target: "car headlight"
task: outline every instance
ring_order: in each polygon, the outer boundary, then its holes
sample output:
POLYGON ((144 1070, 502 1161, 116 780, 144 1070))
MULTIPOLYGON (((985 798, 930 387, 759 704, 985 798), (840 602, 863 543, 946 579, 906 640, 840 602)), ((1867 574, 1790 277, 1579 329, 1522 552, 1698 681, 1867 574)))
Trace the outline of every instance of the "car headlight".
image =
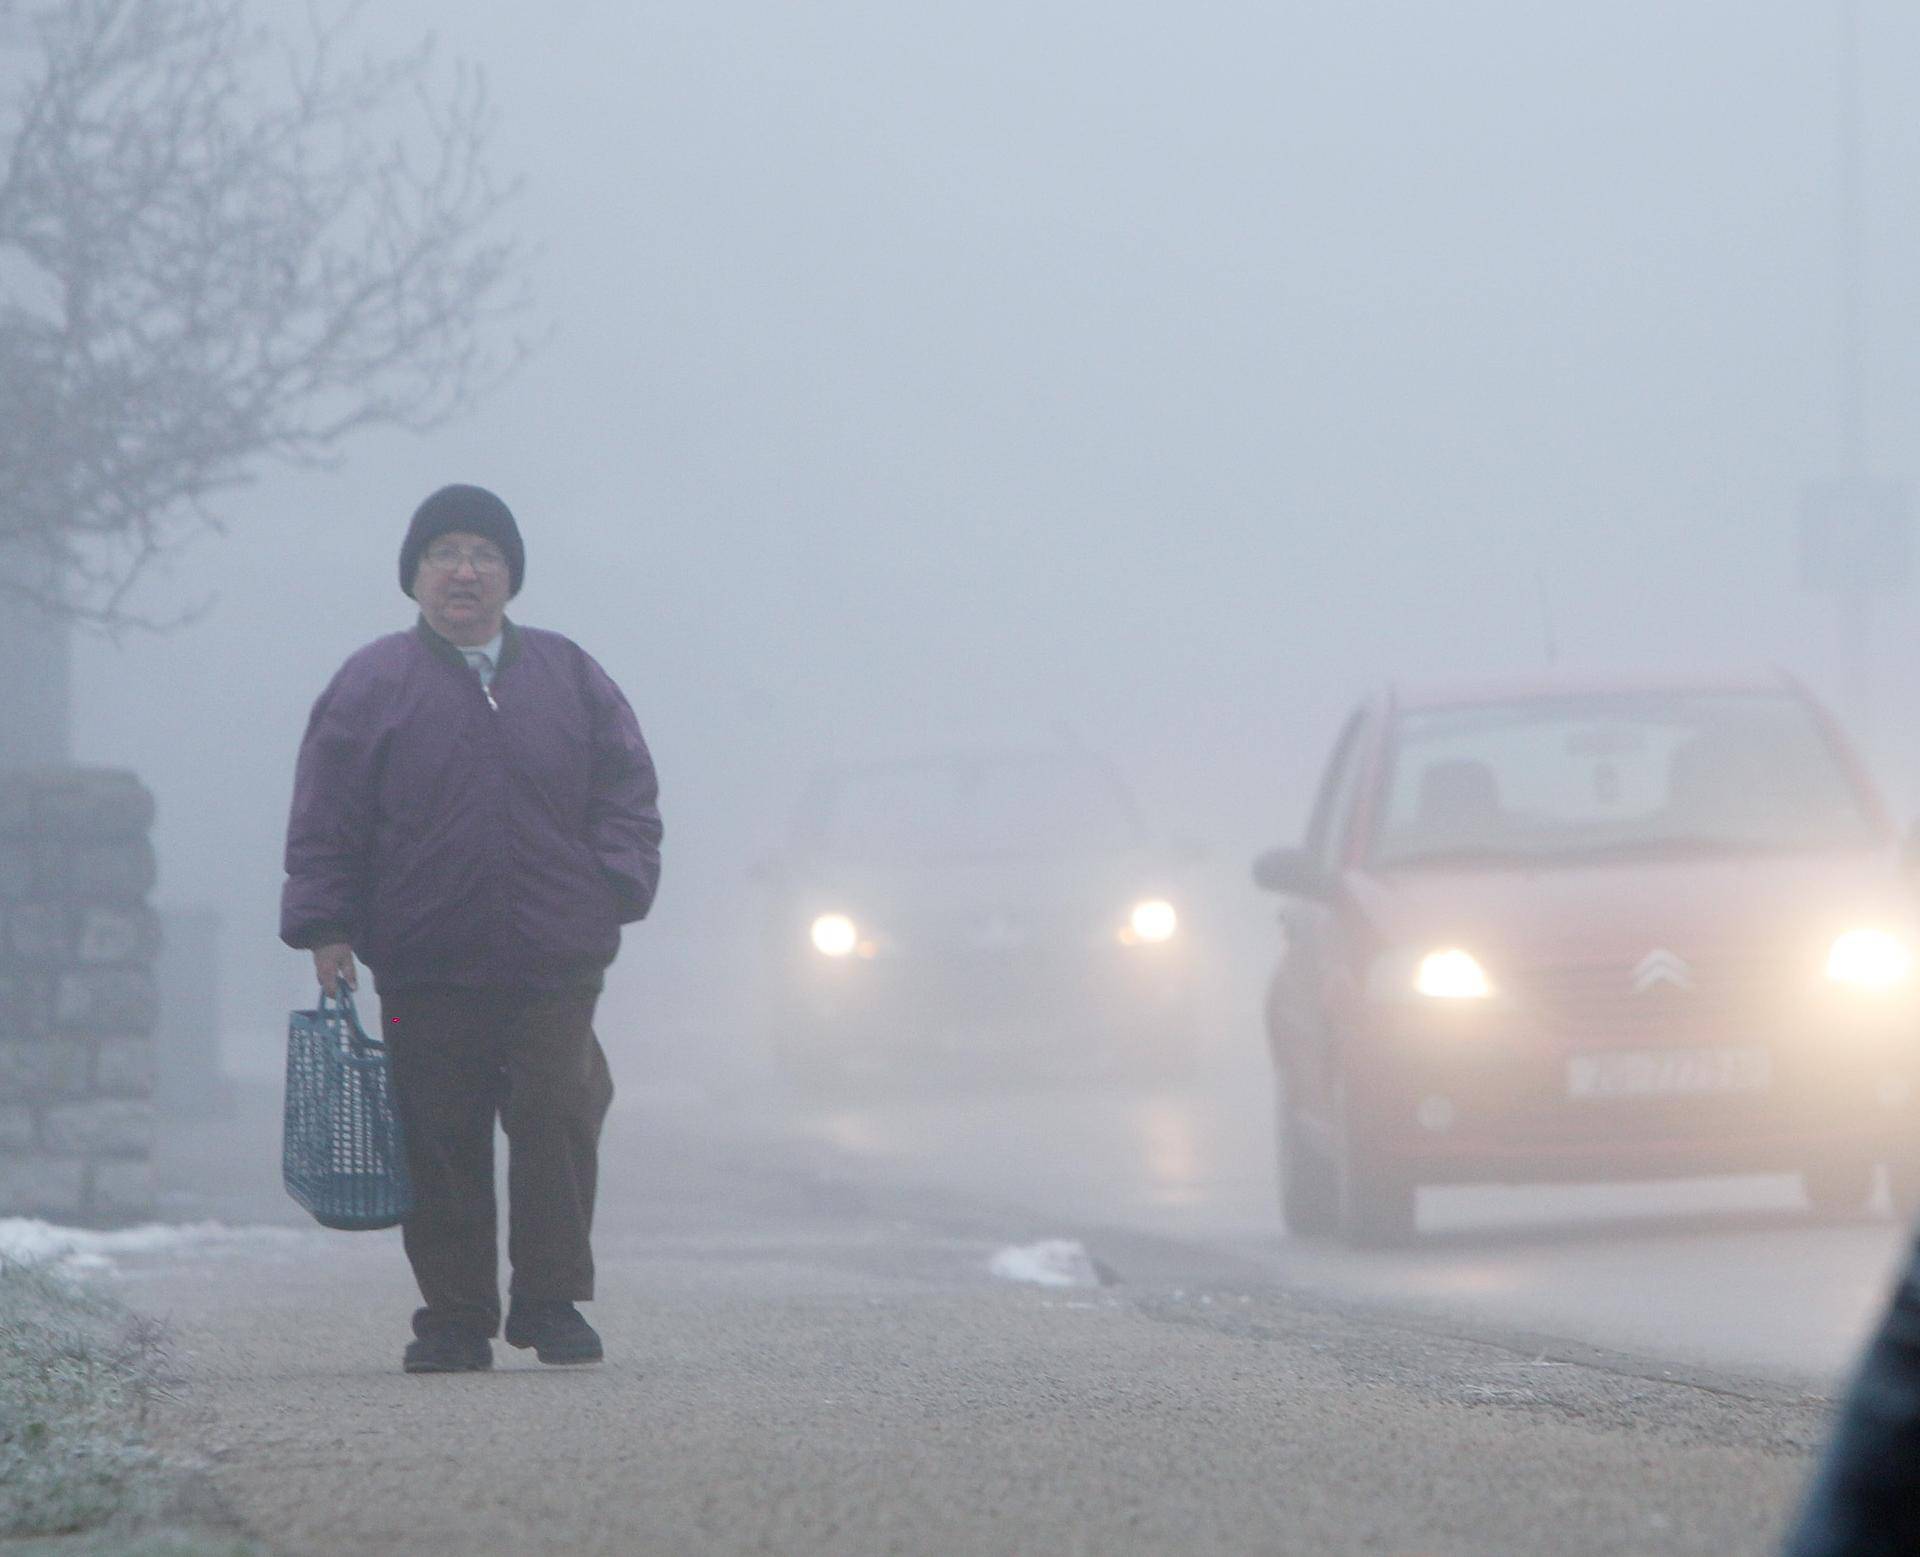
POLYGON ((1469 953, 1457 947, 1430 952, 1419 961, 1413 980, 1414 991, 1423 997, 1447 1000, 1485 999, 1493 994, 1493 986, 1481 964, 1469 953))
POLYGON ((1176 909, 1166 899, 1146 899, 1134 905, 1120 933, 1120 940, 1126 945, 1161 944, 1171 940, 1178 930, 1179 921, 1176 909))
POLYGON ((1876 929, 1856 929, 1838 936, 1829 951, 1826 966, 1827 977, 1835 982, 1864 991, 1885 991, 1905 983, 1912 975, 1914 960, 1912 949, 1903 939, 1887 931, 1876 929))
POLYGON ((857 924, 849 917, 838 912, 819 915, 812 923, 810 933, 813 946, 821 955, 838 959, 851 955, 861 943, 857 924))

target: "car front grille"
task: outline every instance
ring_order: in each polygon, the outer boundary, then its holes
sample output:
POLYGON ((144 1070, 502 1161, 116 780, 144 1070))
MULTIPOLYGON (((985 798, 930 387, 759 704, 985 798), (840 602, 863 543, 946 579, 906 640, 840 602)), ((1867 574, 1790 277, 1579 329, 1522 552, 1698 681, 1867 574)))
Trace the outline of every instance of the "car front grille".
POLYGON ((1782 1004, 1792 995, 1793 979, 1781 959, 1723 957, 1666 963, 1611 961, 1561 965, 1530 970, 1513 980, 1513 992, 1528 1016, 1575 1040, 1598 1043, 1736 1041, 1777 1022, 1782 1004))

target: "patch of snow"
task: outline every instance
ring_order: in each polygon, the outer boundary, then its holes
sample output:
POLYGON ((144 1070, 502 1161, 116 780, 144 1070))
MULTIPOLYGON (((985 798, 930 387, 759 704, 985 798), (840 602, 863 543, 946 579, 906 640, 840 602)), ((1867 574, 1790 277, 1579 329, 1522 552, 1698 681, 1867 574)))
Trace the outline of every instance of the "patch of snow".
POLYGON ((1001 1279, 1052 1287, 1097 1287, 1103 1284, 1099 1267, 1081 1243, 1071 1239, 1049 1239, 1026 1245, 1004 1247, 993 1255, 989 1263, 990 1272, 1001 1279))
POLYGON ((64 1227, 34 1218, 0 1218, 0 1258, 22 1263, 46 1263, 71 1272, 100 1272, 113 1270, 115 1257, 160 1255, 264 1241, 300 1240, 304 1234, 288 1229, 264 1227, 233 1227, 214 1221, 186 1224, 151 1223, 124 1229, 101 1231, 64 1227))

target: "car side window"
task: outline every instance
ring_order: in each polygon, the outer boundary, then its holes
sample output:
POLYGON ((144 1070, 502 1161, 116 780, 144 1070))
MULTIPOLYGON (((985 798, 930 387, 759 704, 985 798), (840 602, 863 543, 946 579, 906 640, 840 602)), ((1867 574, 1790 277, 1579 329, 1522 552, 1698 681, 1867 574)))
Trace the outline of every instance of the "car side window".
POLYGON ((1359 786, 1361 741, 1364 714, 1357 710, 1347 721, 1336 744, 1320 788, 1309 825, 1306 850, 1319 864, 1329 869, 1337 868, 1347 826, 1350 821, 1359 786))

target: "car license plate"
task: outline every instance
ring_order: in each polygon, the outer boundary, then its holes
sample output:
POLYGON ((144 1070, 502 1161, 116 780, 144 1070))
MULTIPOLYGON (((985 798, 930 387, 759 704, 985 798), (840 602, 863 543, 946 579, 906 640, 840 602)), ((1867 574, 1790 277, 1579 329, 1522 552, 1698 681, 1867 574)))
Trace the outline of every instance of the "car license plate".
POLYGON ((1567 1084, 1569 1097, 1601 1099, 1659 1096, 1691 1096, 1764 1091, 1771 1080, 1771 1054, 1765 1046, 1751 1045, 1580 1054, 1569 1059, 1567 1084))

